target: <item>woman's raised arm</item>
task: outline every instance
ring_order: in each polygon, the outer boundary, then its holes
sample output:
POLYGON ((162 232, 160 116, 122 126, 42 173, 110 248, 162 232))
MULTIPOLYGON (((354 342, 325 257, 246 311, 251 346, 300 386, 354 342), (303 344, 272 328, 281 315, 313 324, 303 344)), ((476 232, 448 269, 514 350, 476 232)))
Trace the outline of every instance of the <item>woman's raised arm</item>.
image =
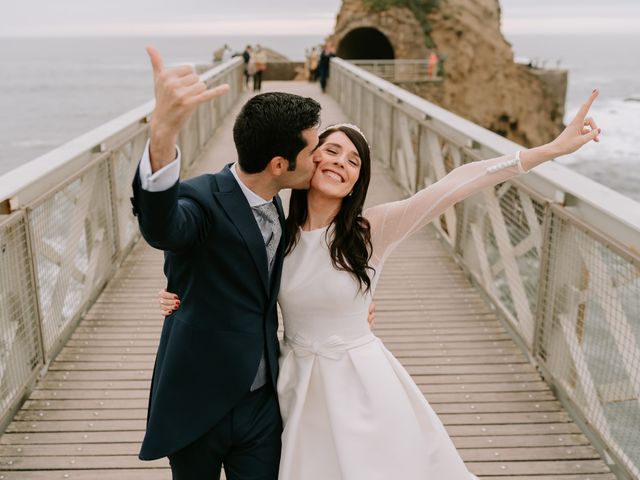
POLYGON ((456 168, 444 177, 407 199, 375 206, 366 210, 363 215, 371 222, 374 265, 381 265, 396 245, 409 235, 435 219, 454 204, 484 189, 505 181, 516 175, 530 171, 535 166, 562 155, 572 153, 590 141, 599 141, 600 130, 593 119, 587 116, 592 104, 599 92, 595 90, 579 111, 574 119, 555 140, 542 146, 491 159, 469 163, 456 168))

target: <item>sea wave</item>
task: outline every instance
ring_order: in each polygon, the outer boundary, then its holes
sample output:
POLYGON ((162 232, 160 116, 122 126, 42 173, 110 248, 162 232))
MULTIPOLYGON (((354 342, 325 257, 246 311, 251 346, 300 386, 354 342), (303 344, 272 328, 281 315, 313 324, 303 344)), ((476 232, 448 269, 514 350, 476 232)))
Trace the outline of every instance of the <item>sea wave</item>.
MULTIPOLYGON (((640 132, 638 128, 638 118, 640 118, 640 102, 626 102, 622 99, 613 99, 593 104, 590 114, 602 130, 599 143, 591 142, 574 154, 558 159, 559 162, 584 175, 640 202, 640 132)), ((565 122, 569 122, 577 112, 577 107, 567 112, 565 122)))
MULTIPOLYGON (((640 116, 640 103, 623 101, 625 99, 613 99, 599 104, 595 102, 589 114, 594 119, 602 130, 600 142, 587 145, 574 155, 567 157, 566 162, 570 164, 577 163, 589 159, 605 159, 622 163, 630 162, 640 168, 638 153, 640 146, 640 134, 638 120, 640 116)), ((577 113, 577 107, 567 112, 564 122, 568 123, 577 113)))

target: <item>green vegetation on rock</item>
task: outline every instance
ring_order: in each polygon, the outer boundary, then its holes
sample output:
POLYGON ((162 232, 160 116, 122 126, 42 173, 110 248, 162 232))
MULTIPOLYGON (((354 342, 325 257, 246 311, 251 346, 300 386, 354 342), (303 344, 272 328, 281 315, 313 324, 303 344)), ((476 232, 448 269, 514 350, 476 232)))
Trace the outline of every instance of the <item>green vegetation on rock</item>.
POLYGON ((421 26, 425 37, 425 43, 428 48, 435 48, 435 44, 431 36, 432 28, 426 16, 439 6, 440 0, 363 0, 364 5, 370 10, 374 12, 380 12, 393 7, 404 8, 411 10, 421 26))

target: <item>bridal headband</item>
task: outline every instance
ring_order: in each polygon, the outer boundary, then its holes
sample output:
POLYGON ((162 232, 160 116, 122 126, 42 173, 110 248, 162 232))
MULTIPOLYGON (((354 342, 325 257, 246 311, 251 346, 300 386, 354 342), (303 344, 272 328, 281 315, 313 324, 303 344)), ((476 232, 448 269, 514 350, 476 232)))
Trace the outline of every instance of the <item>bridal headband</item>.
POLYGON ((341 127, 346 127, 350 129, 354 130, 360 134, 367 144, 370 147, 369 143, 365 135, 359 127, 353 124, 349 123, 339 123, 335 124, 329 125, 320 131, 320 135, 329 130, 334 129, 338 129, 341 127))

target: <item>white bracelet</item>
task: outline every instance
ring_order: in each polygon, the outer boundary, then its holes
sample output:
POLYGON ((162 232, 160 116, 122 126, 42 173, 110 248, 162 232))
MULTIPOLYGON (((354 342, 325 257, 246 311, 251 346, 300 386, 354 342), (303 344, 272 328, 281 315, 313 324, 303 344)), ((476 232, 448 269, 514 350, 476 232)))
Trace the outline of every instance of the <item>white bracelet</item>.
POLYGON ((517 163, 518 170, 521 174, 524 173, 529 173, 529 171, 524 169, 524 168, 522 165, 520 156, 521 152, 520 150, 516 152, 515 156, 517 163))
POLYGON ((497 171, 510 167, 517 166, 519 173, 529 173, 523 167, 521 163, 520 152, 521 151, 517 151, 514 158, 510 160, 501 162, 497 164, 491 166, 486 168, 486 173, 494 173, 497 171))

